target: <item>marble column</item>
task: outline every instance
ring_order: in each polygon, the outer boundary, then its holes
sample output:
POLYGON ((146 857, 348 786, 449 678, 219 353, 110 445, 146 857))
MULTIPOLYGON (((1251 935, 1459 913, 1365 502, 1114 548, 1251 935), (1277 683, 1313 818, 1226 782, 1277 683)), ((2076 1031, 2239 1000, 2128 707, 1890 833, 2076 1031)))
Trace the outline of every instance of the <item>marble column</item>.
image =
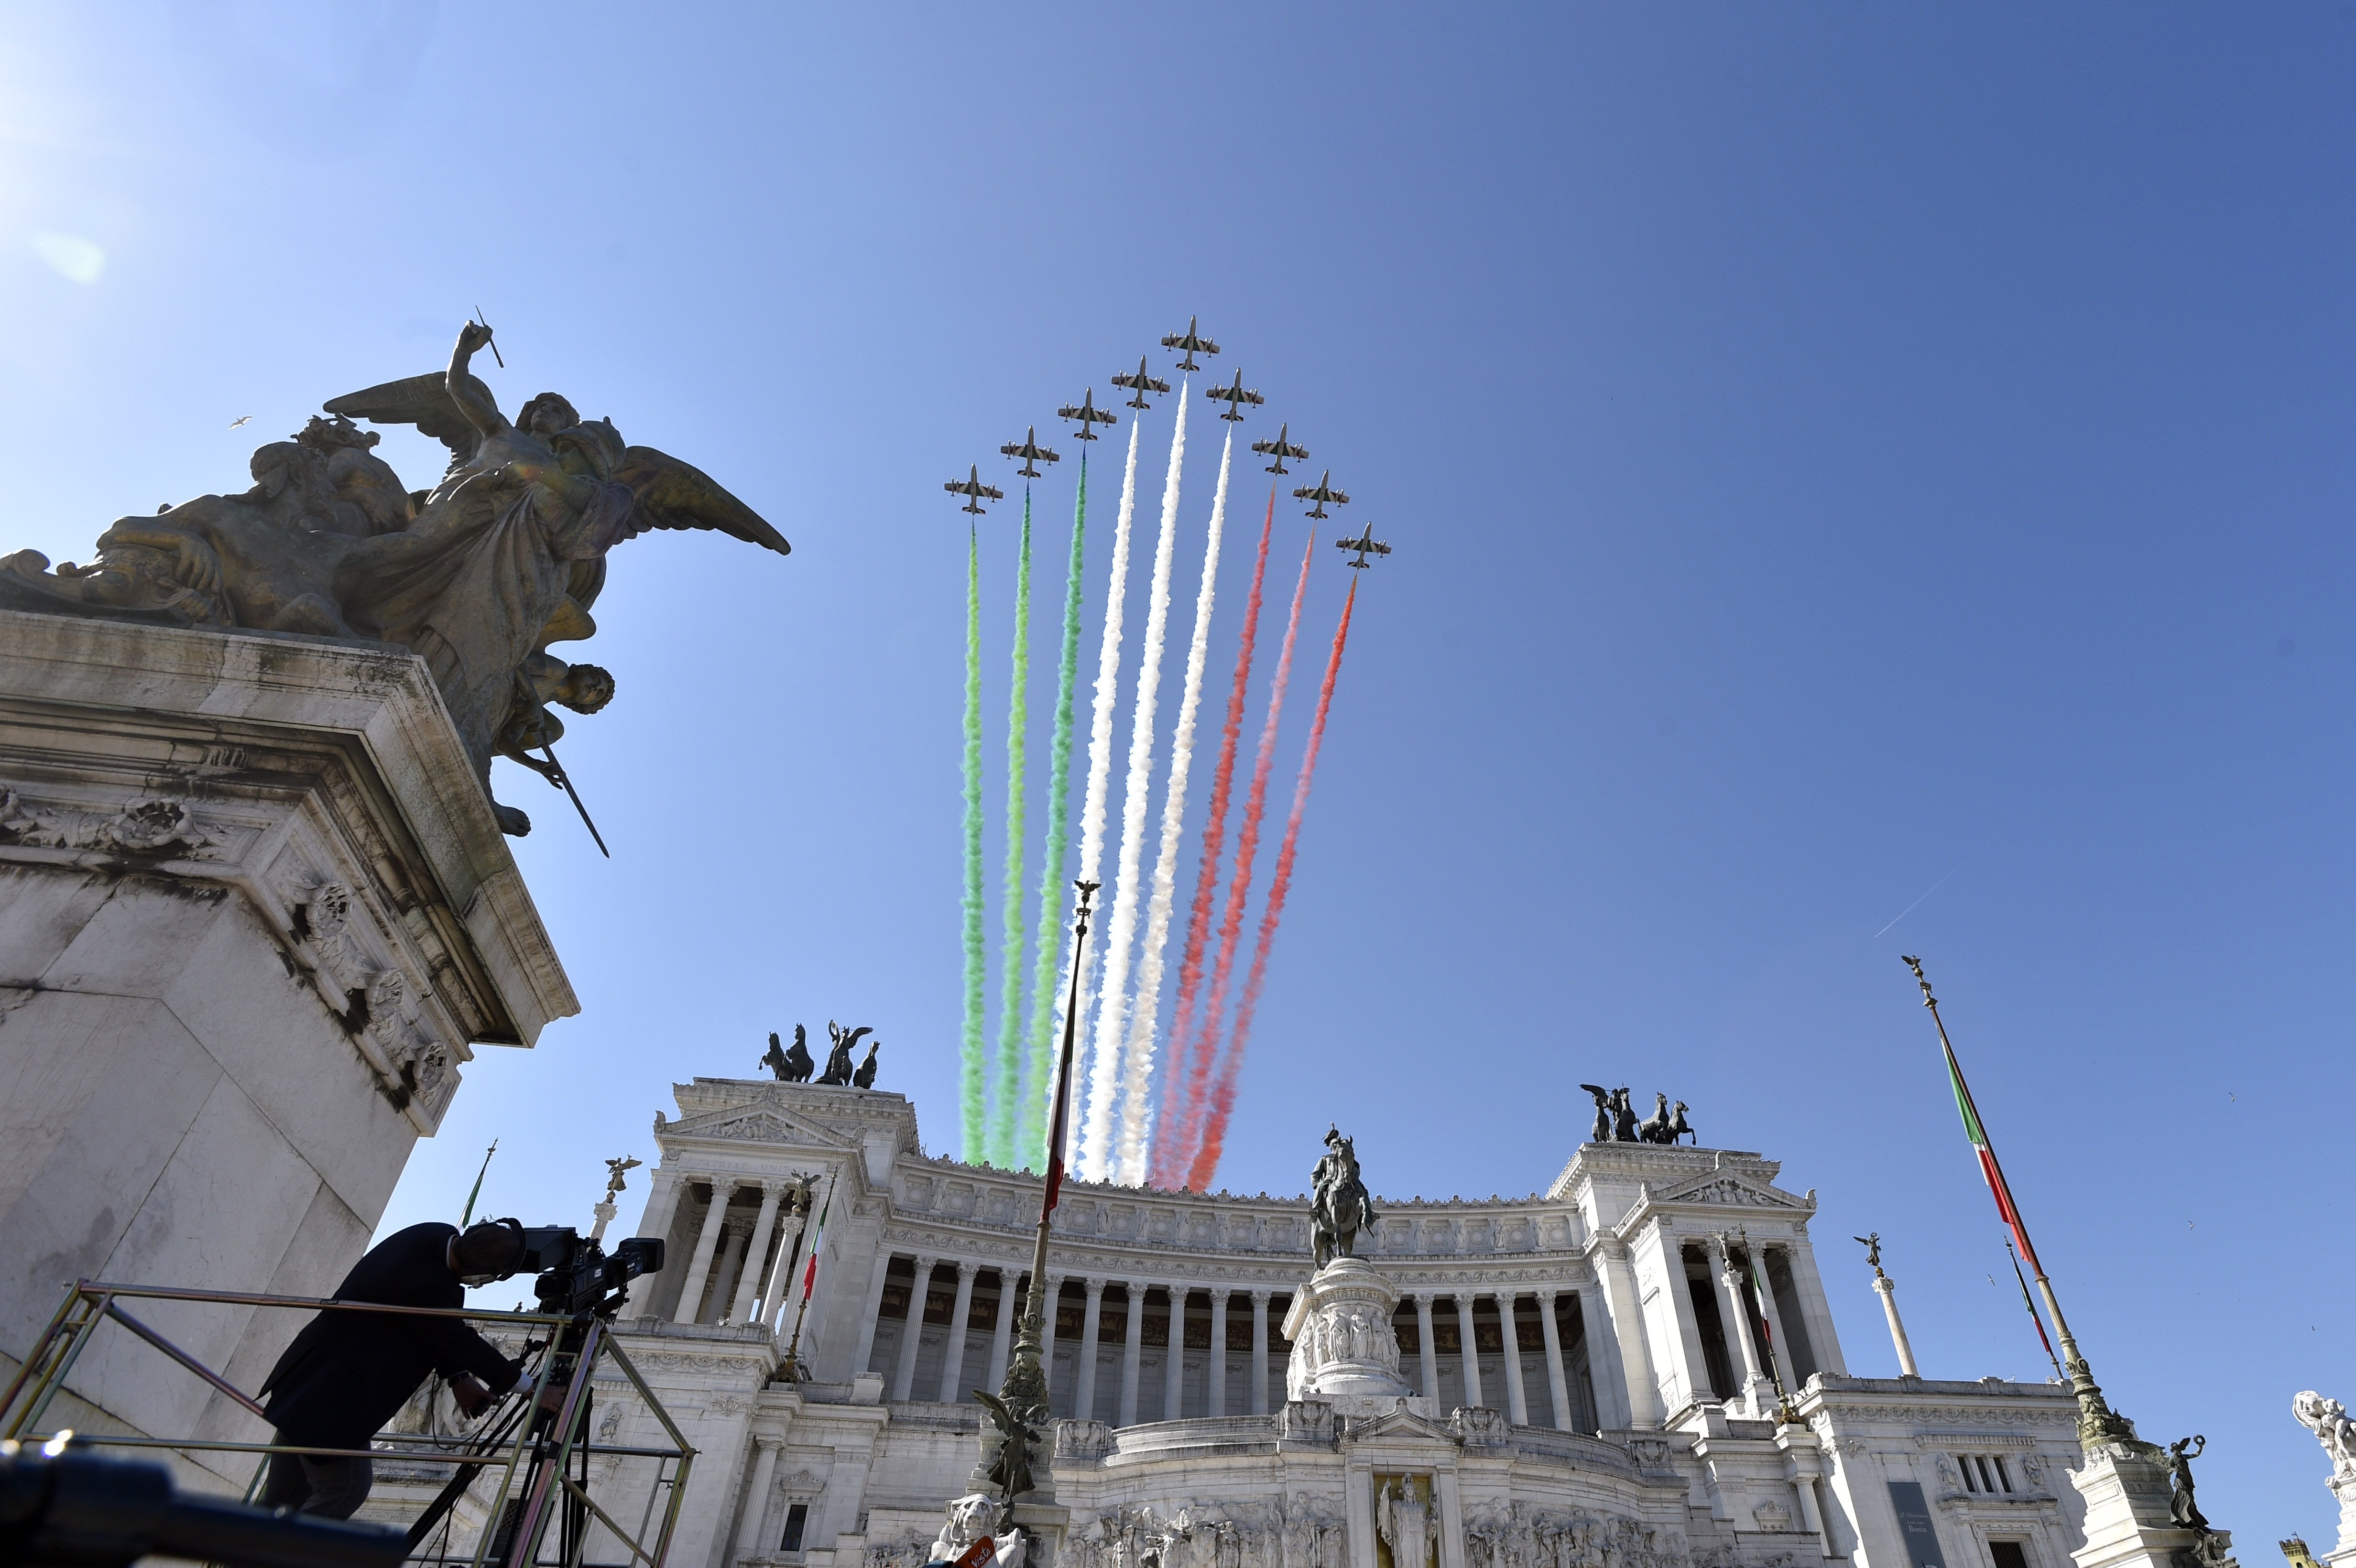
MULTIPOLYGON (((1619 1385, 1626 1400, 1628 1423, 1632 1428, 1657 1429, 1665 1418, 1658 1380, 1644 1337, 1640 1299, 1628 1243, 1614 1235, 1599 1238, 1599 1249, 1603 1255, 1602 1287, 1608 1297, 1604 1320, 1611 1326, 1612 1345, 1620 1369, 1619 1385)), ((1672 1284, 1682 1285, 1682 1265, 1672 1284)), ((1596 1327, 1590 1327, 1590 1344, 1595 1341, 1596 1327)))
POLYGON ((1919 1374, 1894 1299, 1894 1280, 1878 1270, 1871 1285, 1879 1294, 1900 1367, 1901 1376, 1916 1378, 1919 1374))
POLYGON ((720 1268, 716 1272, 703 1317, 715 1324, 727 1319, 734 1288, 746 1264, 746 1249, 752 1229, 751 1217, 732 1214, 723 1224, 725 1237, 720 1268))
POLYGON ((734 1185, 734 1178, 715 1176, 711 1178, 712 1200, 700 1231, 674 1316, 675 1322, 691 1324, 697 1321, 712 1264, 734 1185))
POLYGON ((971 1261, 960 1261, 956 1264, 958 1279, 937 1397, 940 1403, 956 1403, 963 1397, 961 1382, 973 1285, 980 1266, 971 1261))
POLYGON ((1018 1277, 1012 1271, 1000 1269, 999 1303, 993 1330, 991 1358, 986 1386, 994 1392, 1002 1387, 1009 1356, 1012 1332, 1021 1292, 1018 1277))
POLYGON ((915 1259, 915 1274, 889 1395, 893 1401, 905 1401, 910 1398, 931 1276, 937 1259, 921 1254, 915 1259))
POLYGON ((1207 1415, 1222 1418, 1226 1413, 1226 1384, 1227 1345, 1227 1316, 1229 1293, 1225 1288, 1215 1288, 1211 1294, 1211 1352, 1206 1370, 1206 1390, 1207 1415))
POLYGON ((1117 1426, 1125 1427, 1136 1424, 1141 1369, 1146 1287, 1141 1283, 1127 1282, 1124 1285, 1127 1302, 1124 1349, 1117 1426))
POLYGON ((1472 1295, 1460 1289, 1453 1297, 1459 1322, 1462 1374, 1462 1400, 1466 1406, 1479 1406, 1484 1404, 1476 1341, 1472 1295))
POLYGON ((1554 1424, 1556 1429, 1568 1432, 1575 1429, 1557 1315, 1558 1296, 1554 1291, 1539 1290, 1536 1296, 1540 1317, 1554 1424))
POLYGON ((1108 1283, 1104 1278, 1089 1277, 1084 1281, 1086 1301, 1073 1412, 1074 1419, 1095 1420, 1095 1395, 1102 1295, 1108 1283))
POLYGON ((1766 1270, 1766 1255, 1764 1248, 1753 1250, 1751 1285, 1757 1311, 1766 1323, 1770 1338, 1769 1351, 1775 1373, 1787 1395, 1796 1398, 1799 1386, 1793 1363, 1786 1350, 1784 1328, 1766 1270))
POLYGON ((1268 1387, 1269 1349, 1268 1316, 1271 1292, 1265 1290, 1256 1290, 1251 1293, 1253 1307, 1251 1367, 1250 1414, 1264 1415, 1269 1413, 1268 1387))
POLYGON ((754 1439, 757 1448, 750 1483, 743 1497, 743 1514, 731 1563, 762 1552, 762 1532, 778 1455, 784 1445, 784 1436, 755 1434, 754 1439))
POLYGON ((1429 1291, 1418 1291, 1413 1296, 1419 1327, 1419 1356, 1423 1396, 1435 1402, 1439 1399, 1436 1350, 1434 1341, 1433 1296, 1429 1291))
POLYGON ((786 1183, 776 1179, 762 1181, 762 1200, 753 1225, 729 1316, 731 1321, 740 1324, 755 1321, 753 1306, 768 1273, 768 1252, 779 1204, 786 1189, 786 1183))
POLYGON ((1050 1275, 1044 1294, 1042 1330, 1042 1371, 1047 1392, 1052 1396, 1055 1366, 1055 1353, 1057 1322, 1060 1307, 1060 1294, 1065 1276, 1050 1275))
POLYGON ((1164 1396, 1161 1417, 1164 1421, 1181 1419, 1183 1407, 1183 1373, 1187 1291, 1181 1285, 1171 1285, 1167 1290, 1170 1309, 1168 1343, 1164 1371, 1164 1396))
POLYGON ((1753 1416, 1763 1414, 1767 1407, 1766 1384, 1752 1328, 1741 1273, 1723 1235, 1712 1235, 1711 1243, 1719 1265, 1716 1275, 1721 1289, 1721 1313, 1737 1327, 1737 1339, 1743 1366, 1742 1397, 1753 1416))
MULTIPOLYGON (((647 1205, 636 1234, 666 1240, 675 1220, 680 1194, 685 1185, 685 1179, 676 1170, 658 1168, 652 1175, 647 1205)), ((659 1274, 646 1274, 632 1282, 624 1314, 628 1320, 651 1315, 650 1300, 660 1281, 659 1274)))
POLYGON ((880 1300, 888 1281, 889 1268, 894 1255, 885 1248, 876 1257, 865 1299, 859 1338, 853 1361, 849 1371, 852 1376, 867 1372, 880 1320, 880 1300))
POLYGON ((1515 1426, 1530 1424, 1518 1341, 1518 1292, 1498 1292, 1496 1296, 1501 1325, 1501 1339, 1507 1391, 1508 1419, 1515 1426))

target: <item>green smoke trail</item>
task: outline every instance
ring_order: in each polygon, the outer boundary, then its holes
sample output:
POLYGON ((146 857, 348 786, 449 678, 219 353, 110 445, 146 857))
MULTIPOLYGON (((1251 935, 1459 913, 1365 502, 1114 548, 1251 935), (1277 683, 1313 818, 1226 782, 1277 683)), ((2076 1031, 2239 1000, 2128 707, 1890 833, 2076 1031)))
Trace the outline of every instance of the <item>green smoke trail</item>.
POLYGON ((1028 635, 1031 603, 1031 494, 1026 484, 1018 564, 1008 740, 1008 765, 1001 964, 1002 1014, 989 1139, 991 1162, 1002 1168, 1012 1167, 1021 1090, 1023 997, 1021 986, 1025 934, 1023 920, 1023 878, 1024 855, 1028 658, 1028 635))
POLYGON ((1054 1070, 1066 857, 1068 844, 1066 799, 1074 731, 1074 706, 1081 620, 1087 460, 1083 448, 1067 574, 1047 800, 1047 820, 1041 876, 1040 917, 1032 1010, 1029 1087, 1022 1098, 1022 1118, 1016 1152, 1023 1168, 1042 1170, 1047 1101, 1054 1070))
POLYGON ((961 1058, 962 1158, 970 1163, 982 1159, 985 1148, 984 1047, 984 948, 981 838, 980 676, 980 603, 977 534, 969 526, 964 714, 963 718, 964 877, 963 919, 964 966, 964 1009, 961 1058))

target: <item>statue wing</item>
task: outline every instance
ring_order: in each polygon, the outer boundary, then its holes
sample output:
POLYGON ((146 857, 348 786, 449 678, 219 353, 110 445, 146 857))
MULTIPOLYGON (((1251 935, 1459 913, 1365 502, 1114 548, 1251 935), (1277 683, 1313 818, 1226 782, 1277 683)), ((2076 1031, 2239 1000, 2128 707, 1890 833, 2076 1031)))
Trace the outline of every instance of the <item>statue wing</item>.
POLYGON ((1608 1102, 1608 1091, 1598 1085, 1582 1083, 1579 1087, 1593 1095, 1601 1106, 1608 1102))
POLYGON ((613 479, 633 490, 638 502, 626 538, 655 528, 714 529, 786 555, 791 550, 788 542, 765 519, 699 469, 650 447, 628 446, 613 479))
POLYGON ((412 424, 423 433, 442 442, 453 453, 453 467, 471 462, 480 443, 480 434, 448 391, 444 372, 436 371, 385 383, 333 399, 323 405, 326 412, 380 424, 412 424))

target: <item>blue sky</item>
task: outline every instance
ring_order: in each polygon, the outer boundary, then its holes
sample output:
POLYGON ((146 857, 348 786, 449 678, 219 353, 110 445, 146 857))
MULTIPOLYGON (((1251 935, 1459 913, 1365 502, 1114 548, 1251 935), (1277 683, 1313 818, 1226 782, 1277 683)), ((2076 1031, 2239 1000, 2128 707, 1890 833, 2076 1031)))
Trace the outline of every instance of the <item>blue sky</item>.
MULTIPOLYGON (((420 1147, 386 1223, 451 1213, 495 1133, 494 1211, 576 1219, 680 1078, 752 1072, 768 1029, 868 1022, 937 1152, 955 1141, 961 519, 940 488, 1195 314, 1269 401, 1246 433, 1286 421, 1398 552, 1367 576, 1222 1182, 1297 1191, 1328 1119, 1351 1128, 1378 1191, 1434 1196, 1543 1189, 1585 1128, 1584 1079, 1682 1097, 1706 1143, 1768 1152, 1824 1206, 1815 1232, 1853 1370, 1895 1370, 1851 1232, 1879 1230, 1926 1373, 2041 1372, 1901 950, 1922 954, 2055 1282, 2105 1387, 2152 1438, 2207 1433, 2203 1504, 2248 1547, 2332 1534, 2322 1459, 2287 1413, 2293 1391, 2356 1389, 2343 1223, 2351 747, 2346 720, 2356 5, 1362 8, 1011 13, 961 7, 517 12, 407 5, 16 8, 0 49, 0 415, 14 486, 5 541, 78 559, 111 517, 244 483, 245 453, 340 391, 435 367, 476 305, 499 327, 506 406, 547 387, 719 476, 794 540, 784 561, 704 535, 644 538, 617 551, 589 656, 616 672, 618 700, 570 731, 567 758, 616 854, 605 862, 536 780, 499 778, 541 826, 516 851, 585 1006, 529 1052, 485 1051, 440 1138, 420 1147)), ((983 522, 991 822, 996 823, 1013 507, 983 522)), ((1070 507, 1069 464, 1040 489, 1044 580, 1070 507)), ((1220 681, 1249 563, 1230 555, 1212 654, 1220 681)), ((1211 468, 1195 464, 1176 578, 1192 583, 1211 468)), ((1303 645, 1326 635, 1345 582, 1329 560, 1313 585, 1303 645)), ((382 449, 420 485, 439 455, 401 436, 382 449)))

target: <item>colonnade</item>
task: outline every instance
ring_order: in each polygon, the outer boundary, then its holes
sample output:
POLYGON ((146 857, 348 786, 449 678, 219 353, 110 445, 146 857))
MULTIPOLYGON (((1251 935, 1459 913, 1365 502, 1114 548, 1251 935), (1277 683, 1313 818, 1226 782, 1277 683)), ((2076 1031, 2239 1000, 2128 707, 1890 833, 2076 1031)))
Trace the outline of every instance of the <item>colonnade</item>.
MULTIPOLYGON (((1501 1360, 1507 1416, 1513 1424, 1530 1424, 1529 1405, 1517 1334, 1524 1297, 1534 1296, 1543 1340, 1543 1359, 1554 1427, 1565 1431, 1579 1430, 1558 1313, 1560 1291, 1549 1288, 1526 1292, 1516 1290, 1445 1291, 1412 1289, 1405 1293, 1415 1310, 1418 1329, 1417 1383, 1419 1393, 1439 1402, 1440 1363, 1434 1333, 1435 1303, 1444 1296, 1452 1302, 1460 1340, 1461 1404, 1478 1407, 1491 1403, 1484 1393, 1476 1335, 1475 1305, 1485 1296, 1494 1304, 1502 1329, 1501 1360)), ((1593 1289, 1574 1287, 1572 1294, 1581 1300, 1583 1329, 1598 1321, 1595 1309, 1587 1300, 1593 1289)), ((1602 1394, 1590 1364, 1590 1384, 1595 1396, 1602 1394)), ((1610 1422, 1599 1410, 1596 1420, 1609 1425, 1610 1422)))
MULTIPOLYGON (((674 1223, 681 1195, 697 1183, 709 1183, 712 1194, 689 1255, 672 1318, 679 1323, 761 1321, 776 1332, 782 1317, 794 1259, 807 1221, 808 1197, 804 1184, 791 1178, 756 1178, 661 1169, 640 1226, 640 1234, 665 1236, 674 1223), (756 1187, 761 1195, 757 1212, 748 1215, 730 1208, 737 1190, 756 1187)), ((628 1311, 642 1316, 659 1276, 644 1275, 634 1288, 628 1311)))

